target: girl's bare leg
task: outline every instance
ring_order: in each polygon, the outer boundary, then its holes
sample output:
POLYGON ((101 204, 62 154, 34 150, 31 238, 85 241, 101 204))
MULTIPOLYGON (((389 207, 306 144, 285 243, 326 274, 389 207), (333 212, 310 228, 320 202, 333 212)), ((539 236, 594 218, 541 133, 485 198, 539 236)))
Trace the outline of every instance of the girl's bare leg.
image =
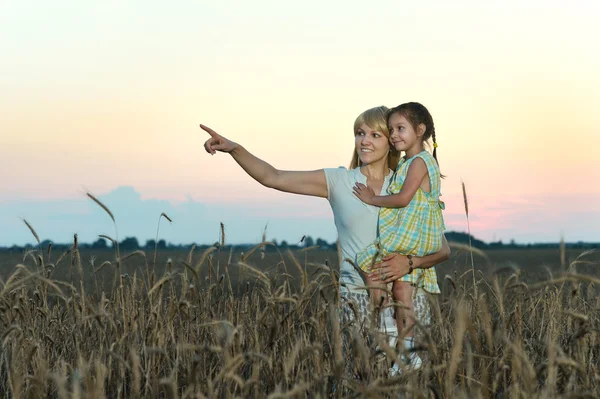
MULTIPOLYGON (((403 359, 408 366, 414 369, 421 367, 422 361, 416 352, 414 352, 414 331, 415 317, 412 294, 413 294, 413 286, 408 283, 400 281, 394 281, 392 291, 395 302, 400 302, 401 307, 396 307, 396 317, 398 328, 399 336, 404 337, 403 342, 403 348, 410 353, 405 357, 403 354, 403 359)), ((396 363, 392 369, 392 375, 399 371, 399 367, 396 363)))
POLYGON ((394 281, 392 291, 394 300, 400 303, 402 307, 397 307, 395 312, 399 335, 406 337, 410 337, 414 336, 414 332, 412 328, 414 324, 414 312, 412 296, 413 288, 409 283, 401 281, 394 281))

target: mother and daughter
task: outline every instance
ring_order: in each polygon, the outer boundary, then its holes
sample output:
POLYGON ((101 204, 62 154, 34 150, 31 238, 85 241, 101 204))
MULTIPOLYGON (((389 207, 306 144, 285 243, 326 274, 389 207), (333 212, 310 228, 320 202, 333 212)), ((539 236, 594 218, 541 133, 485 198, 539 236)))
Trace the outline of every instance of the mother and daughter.
MULTIPOLYGON (((354 124, 355 148, 349 170, 344 167, 322 169, 311 171, 287 171, 279 170, 253 155, 240 145, 220 135, 208 127, 200 125, 210 136, 203 146, 210 155, 218 151, 228 153, 253 178, 264 186, 286 192, 326 198, 331 205, 338 234, 340 253, 340 295, 345 316, 351 318, 354 314, 347 302, 352 302, 362 320, 369 318, 372 303, 379 305, 387 299, 387 284, 392 283, 392 297, 397 304, 393 324, 392 307, 386 307, 382 316, 383 324, 392 336, 391 343, 395 345, 395 335, 403 337, 404 348, 410 351, 409 358, 402 358, 409 367, 420 368, 421 360, 414 350, 414 319, 425 325, 430 324, 431 315, 427 294, 440 294, 434 266, 450 257, 450 249, 443 235, 444 225, 442 215, 443 203, 439 200, 441 175, 437 161, 437 144, 433 120, 428 110, 419 103, 412 102, 390 109, 383 106, 370 109, 358 116, 354 124), (430 138, 433 142, 433 156, 424 147, 430 138)), ((400 367, 396 362, 391 373, 397 372, 400 367)))

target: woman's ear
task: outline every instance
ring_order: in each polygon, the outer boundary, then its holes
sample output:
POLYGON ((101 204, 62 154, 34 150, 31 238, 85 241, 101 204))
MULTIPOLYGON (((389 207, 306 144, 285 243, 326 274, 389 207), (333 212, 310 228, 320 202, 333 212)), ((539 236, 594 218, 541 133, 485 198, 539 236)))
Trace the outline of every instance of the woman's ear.
POLYGON ((426 131, 426 125, 422 123, 418 125, 416 133, 418 137, 420 137, 424 135, 426 131))

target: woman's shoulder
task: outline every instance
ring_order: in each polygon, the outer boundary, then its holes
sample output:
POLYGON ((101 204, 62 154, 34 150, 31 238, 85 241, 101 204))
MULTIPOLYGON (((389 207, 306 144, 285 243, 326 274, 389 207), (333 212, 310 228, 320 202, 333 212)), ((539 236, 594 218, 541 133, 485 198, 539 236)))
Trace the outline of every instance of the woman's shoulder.
POLYGON ((350 175, 354 173, 354 169, 350 169, 350 170, 343 166, 340 166, 336 168, 324 168, 323 170, 326 175, 328 179, 331 178, 339 178, 350 175))
POLYGON ((348 169, 345 167, 341 166, 337 168, 329 168, 323 169, 325 174, 330 198, 332 193, 340 190, 344 192, 348 190, 348 186, 354 185, 352 183, 355 179, 356 173, 356 169, 348 169))

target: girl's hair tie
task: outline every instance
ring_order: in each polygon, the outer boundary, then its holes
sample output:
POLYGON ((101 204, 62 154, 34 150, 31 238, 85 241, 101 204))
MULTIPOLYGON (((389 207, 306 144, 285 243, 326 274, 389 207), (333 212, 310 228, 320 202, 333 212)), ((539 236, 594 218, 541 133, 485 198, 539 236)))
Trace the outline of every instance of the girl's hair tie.
POLYGON ((438 148, 438 143, 436 142, 434 142, 433 145, 434 148, 438 148))

